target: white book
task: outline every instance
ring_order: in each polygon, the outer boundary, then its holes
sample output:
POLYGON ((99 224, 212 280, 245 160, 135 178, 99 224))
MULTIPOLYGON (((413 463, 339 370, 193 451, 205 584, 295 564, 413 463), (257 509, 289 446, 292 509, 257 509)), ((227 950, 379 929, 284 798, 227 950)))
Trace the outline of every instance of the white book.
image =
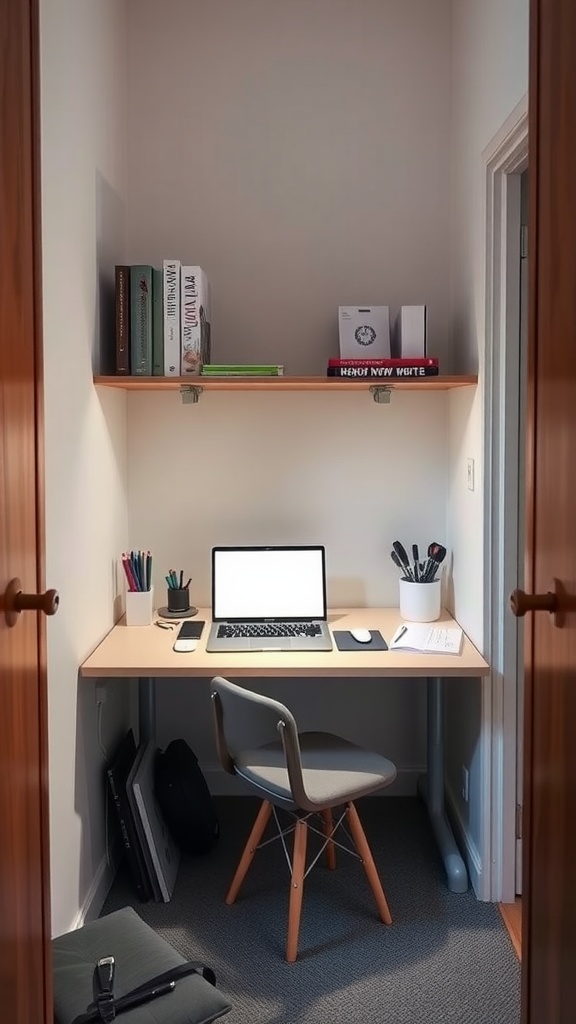
POLYGON ((182 265, 181 273, 181 375, 199 374, 203 364, 210 361, 210 290, 206 274, 200 266, 182 265))
POLYGON ((397 629, 389 644, 389 650, 402 650, 429 653, 450 654, 459 655, 462 644, 463 632, 460 627, 435 626, 405 623, 397 629))
POLYGON ((181 288, 181 261, 164 259, 163 264, 163 314, 164 336, 164 376, 180 376, 181 340, 180 322, 181 318, 180 296, 181 288))
POLYGON ((401 307, 397 320, 397 338, 398 354, 400 358, 422 358, 426 357, 427 337, 427 310, 425 305, 409 305, 401 307))

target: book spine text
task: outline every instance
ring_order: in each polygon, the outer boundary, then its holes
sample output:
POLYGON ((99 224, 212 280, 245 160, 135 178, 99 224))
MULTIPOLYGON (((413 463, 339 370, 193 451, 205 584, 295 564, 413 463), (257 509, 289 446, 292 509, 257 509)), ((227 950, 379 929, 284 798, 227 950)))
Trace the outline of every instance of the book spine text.
POLYGON ((412 366, 399 367, 379 366, 328 366, 327 376, 339 378, 358 379, 372 378, 387 379, 423 378, 438 375, 438 367, 412 366))
POLYGON ((116 333, 115 366, 116 373, 120 375, 126 375, 130 373, 130 267, 126 265, 116 265, 115 270, 115 315, 116 333))
POLYGON ((152 267, 148 265, 136 265, 130 268, 130 334, 131 340, 130 353, 131 375, 152 375, 152 267))
POLYGON ((164 376, 180 376, 180 352, 181 348, 180 335, 180 283, 181 265, 179 260, 163 260, 163 293, 164 347, 164 376))

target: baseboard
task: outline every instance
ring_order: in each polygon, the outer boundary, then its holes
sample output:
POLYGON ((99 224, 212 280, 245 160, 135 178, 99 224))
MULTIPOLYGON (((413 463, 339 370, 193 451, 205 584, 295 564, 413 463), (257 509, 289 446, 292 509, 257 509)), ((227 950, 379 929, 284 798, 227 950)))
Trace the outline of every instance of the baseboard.
POLYGON ((104 855, 99 864, 82 906, 72 924, 70 930, 75 930, 88 922, 98 918, 117 872, 121 851, 120 840, 118 839, 111 843, 109 857, 104 855))
POLYGON ((481 900, 489 899, 484 893, 484 884, 481 855, 470 835, 465 823, 462 818, 451 787, 445 782, 445 796, 446 810, 457 842, 467 867, 471 885, 477 898, 481 900))
MULTIPOLYGON (((202 770, 207 782, 210 791, 213 796, 247 796, 247 788, 236 778, 223 772, 217 765, 212 766, 203 766, 202 770)), ((395 782, 378 792, 377 796, 417 796, 417 779, 425 770, 424 766, 416 768, 399 768, 395 782)))

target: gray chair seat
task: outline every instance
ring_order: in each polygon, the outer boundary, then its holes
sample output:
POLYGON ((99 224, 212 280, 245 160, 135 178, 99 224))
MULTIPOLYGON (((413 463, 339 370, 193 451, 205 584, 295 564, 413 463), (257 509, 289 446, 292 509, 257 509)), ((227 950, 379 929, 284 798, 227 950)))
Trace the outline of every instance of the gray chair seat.
MULTIPOLYGON (((377 753, 363 749, 351 742, 334 734, 319 732, 299 733, 300 752, 304 787, 310 800, 319 809, 333 807, 369 794, 392 782, 396 776, 396 767, 391 761, 377 753)), ((253 749, 240 751, 235 758, 236 775, 267 792, 270 802, 295 809, 298 805, 293 798, 282 742, 277 740, 253 749)))

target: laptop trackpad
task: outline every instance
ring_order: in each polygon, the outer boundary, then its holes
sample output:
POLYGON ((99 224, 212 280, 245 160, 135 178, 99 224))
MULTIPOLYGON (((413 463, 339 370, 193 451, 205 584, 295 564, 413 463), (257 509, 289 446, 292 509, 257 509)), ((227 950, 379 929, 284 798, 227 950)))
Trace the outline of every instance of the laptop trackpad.
POLYGON ((258 638, 250 639, 250 649, 257 651, 265 651, 290 650, 291 646, 291 642, 289 638, 280 638, 276 639, 272 637, 258 638))

